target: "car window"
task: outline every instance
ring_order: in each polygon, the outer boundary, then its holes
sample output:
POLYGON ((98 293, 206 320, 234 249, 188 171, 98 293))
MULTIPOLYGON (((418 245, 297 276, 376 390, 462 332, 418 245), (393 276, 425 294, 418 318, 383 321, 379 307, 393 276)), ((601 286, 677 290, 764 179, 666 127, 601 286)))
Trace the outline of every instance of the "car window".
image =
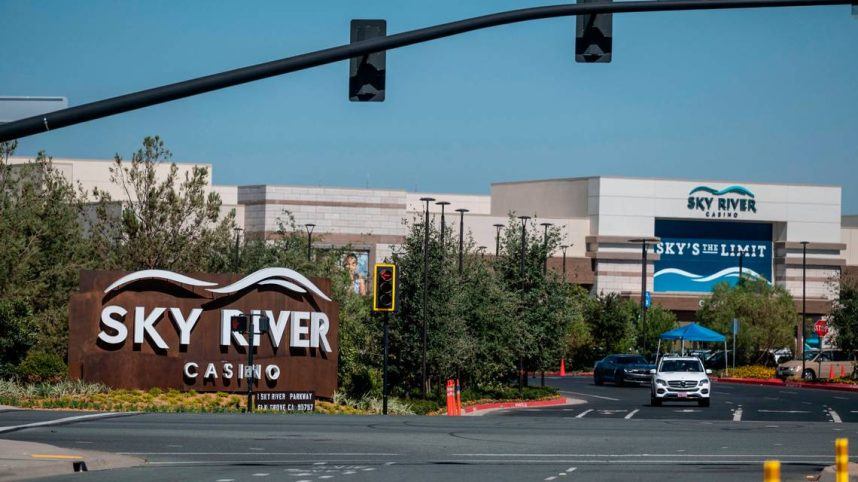
POLYGON ((606 357, 603 360, 604 363, 613 363, 616 357, 610 356, 606 357))
POLYGON ((699 372, 703 371, 701 364, 698 360, 666 360, 663 361, 659 371, 664 372, 699 372))
POLYGON ((831 361, 831 356, 830 352, 822 352, 816 361, 820 362, 824 362, 831 361))
POLYGON ((807 361, 813 361, 819 353, 815 351, 805 351, 804 354, 804 360, 807 361))
POLYGON ((832 357, 833 361, 839 362, 843 361, 847 361, 848 359, 847 355, 843 352, 836 351, 838 352, 832 352, 832 357))

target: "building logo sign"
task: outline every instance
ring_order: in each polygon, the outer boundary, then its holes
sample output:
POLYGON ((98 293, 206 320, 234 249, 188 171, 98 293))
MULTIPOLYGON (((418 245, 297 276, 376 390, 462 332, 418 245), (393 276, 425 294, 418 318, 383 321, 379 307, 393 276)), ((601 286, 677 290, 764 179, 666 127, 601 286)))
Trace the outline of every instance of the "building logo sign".
POLYGON ((664 220, 656 220, 656 234, 661 240, 654 247, 655 253, 659 255, 659 260, 655 262, 654 287, 655 292, 709 292, 719 283, 737 284, 741 272, 745 278, 760 278, 772 282, 772 228, 770 224, 741 222, 723 222, 664 220), (742 267, 738 266, 741 258, 742 267))
POLYGON ((690 191, 687 201, 687 210, 703 213, 708 218, 738 218, 740 214, 757 212, 756 200, 754 193, 742 186, 734 185, 718 190, 708 186, 698 186, 690 191))
POLYGON ((310 279, 289 268, 266 268, 240 278, 234 275, 191 276, 164 270, 147 270, 130 273, 87 271, 81 273, 80 293, 73 294, 69 310, 69 375, 89 381, 98 381, 117 388, 167 388, 232 391, 246 389, 245 380, 252 374, 258 391, 306 391, 330 398, 336 388, 338 308, 324 292, 330 290, 330 280, 310 279), (233 318, 246 315, 253 326, 258 327, 261 317, 268 317, 269 330, 265 333, 248 336, 233 330, 233 318), (255 354, 254 366, 246 366, 247 350, 252 346, 255 354))

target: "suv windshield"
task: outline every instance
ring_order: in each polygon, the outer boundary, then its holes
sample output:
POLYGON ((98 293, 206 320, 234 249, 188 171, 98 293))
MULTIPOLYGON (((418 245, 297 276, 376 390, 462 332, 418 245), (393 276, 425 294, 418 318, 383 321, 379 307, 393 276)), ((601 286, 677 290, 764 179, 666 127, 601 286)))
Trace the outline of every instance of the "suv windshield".
POLYGON ((659 372, 701 372, 702 368, 700 362, 697 360, 667 360, 662 362, 659 372))
POLYGON ((641 356, 625 356, 623 357, 617 357, 616 362, 618 364, 624 365, 633 364, 647 364, 646 360, 641 356))

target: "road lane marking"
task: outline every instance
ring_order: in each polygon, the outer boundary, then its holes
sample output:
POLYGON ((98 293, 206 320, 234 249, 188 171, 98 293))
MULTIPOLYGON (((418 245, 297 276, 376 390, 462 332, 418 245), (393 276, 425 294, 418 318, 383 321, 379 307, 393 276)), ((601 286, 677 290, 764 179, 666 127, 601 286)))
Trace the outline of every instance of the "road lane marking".
POLYGON ((588 414, 588 413, 593 412, 593 409, 588 409, 577 415, 576 416, 575 418, 582 418, 588 414))
POLYGON ((834 410, 829 408, 828 412, 834 423, 842 423, 842 420, 840 416, 834 410))
POLYGON ((4 433, 23 429, 57 425, 71 423, 81 421, 112 417, 117 417, 129 415, 134 415, 140 412, 115 413, 115 412, 108 412, 102 413, 67 417, 57 419, 13 426, 8 426, 0 427, 0 433, 4 433))
POLYGON ((641 409, 636 409, 625 415, 624 419, 630 419, 641 409))
POLYGON ((551 481, 556 479, 558 477, 556 476, 550 476, 544 479, 546 481, 551 481))
POLYGON ((761 409, 756 411, 763 413, 782 413, 791 414, 806 413, 810 413, 809 411, 797 410, 775 410, 761 409))
POLYGON ((371 453, 349 452, 340 453, 326 452, 269 452, 262 454, 251 452, 119 452, 120 455, 250 455, 254 456, 265 455, 285 455, 308 456, 398 456, 401 454, 389 453, 371 453))
POLYGON ((742 407, 740 404, 737 409, 734 411, 732 419, 733 422, 740 422, 742 417, 743 412, 742 407))
MULTIPOLYGON (((502 458, 507 457, 514 458, 530 457, 536 459, 569 458, 631 458, 646 459, 651 458, 655 459, 665 457, 686 457, 690 458, 694 457, 718 459, 727 457, 740 458, 762 459, 767 458, 797 458, 830 459, 831 455, 826 454, 820 455, 792 454, 687 454, 670 453, 668 454, 636 454, 632 453, 620 454, 547 454, 525 453, 455 453, 449 455, 453 457, 467 457, 474 458, 491 457, 502 458)), ((551 463, 557 463, 555 460, 551 463)))
POLYGON ((832 398, 843 400, 848 400, 848 397, 836 396, 835 396, 832 398))
POLYGON ((571 394, 591 397, 596 398, 613 401, 620 401, 620 399, 616 398, 590 394, 578 392, 573 392, 561 391, 561 393, 567 393, 571 394))
POLYGON ((571 467, 567 469, 566 470, 565 472, 569 473, 573 472, 578 468, 576 467, 571 467))

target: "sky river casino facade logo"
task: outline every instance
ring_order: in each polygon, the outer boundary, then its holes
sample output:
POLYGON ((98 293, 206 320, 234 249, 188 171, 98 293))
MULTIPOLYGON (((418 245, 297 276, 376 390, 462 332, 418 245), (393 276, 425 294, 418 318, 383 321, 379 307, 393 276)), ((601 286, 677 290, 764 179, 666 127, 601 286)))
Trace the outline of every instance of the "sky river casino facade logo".
POLYGON ((735 185, 719 190, 714 189, 708 186, 699 186, 691 190, 687 199, 687 208, 692 211, 704 213, 705 217, 719 219, 738 218, 740 214, 757 212, 755 195, 745 187, 735 185))
POLYGON ((294 391, 315 392, 318 397, 331 398, 336 389, 338 346, 338 307, 325 293, 331 291, 330 280, 319 278, 310 279, 289 268, 266 268, 243 277, 229 274, 186 275, 163 270, 147 270, 130 273, 110 271, 82 271, 79 291, 72 296, 69 308, 69 376, 118 388, 150 389, 154 387, 204 391, 243 391, 247 389, 244 377, 248 346, 252 343, 255 349, 254 367, 255 391, 294 391), (268 333, 250 337, 231 330, 232 317, 245 314, 255 324, 262 315, 270 318, 268 333))

